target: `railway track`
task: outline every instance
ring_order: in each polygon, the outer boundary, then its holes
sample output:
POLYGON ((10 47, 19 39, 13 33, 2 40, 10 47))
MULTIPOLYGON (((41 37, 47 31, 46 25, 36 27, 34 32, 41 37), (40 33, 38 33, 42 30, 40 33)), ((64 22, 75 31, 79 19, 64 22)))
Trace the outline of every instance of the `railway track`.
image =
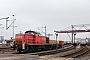
POLYGON ((43 51, 42 52, 30 53, 30 55, 37 55, 42 56, 55 54, 63 52, 74 49, 74 47, 72 46, 68 46, 70 47, 67 47, 55 50, 43 51))
POLYGON ((13 50, 11 50, 10 46, 0 46, 0 53, 9 52, 13 52, 13 50))
MULTIPOLYGON (((54 55, 58 57, 62 57, 73 58, 78 58, 83 56, 81 55, 83 55, 89 51, 89 49, 88 48, 84 46, 80 48, 74 49, 74 46, 67 46, 65 47, 60 49, 54 50, 45 51, 32 53, 26 53, 24 54, 34 55, 43 56, 47 55, 48 56, 49 55, 54 55), (69 52, 68 53, 68 51, 69 51, 69 52)), ((2 47, 4 48, 0 48, 0 50, 2 50, 5 49, 3 50, 10 49, 9 47, 2 47)), ((51 57, 52 57, 53 56, 51 56, 51 57)))
POLYGON ((74 58, 79 58, 80 57, 89 51, 90 50, 86 47, 83 47, 75 49, 74 49, 73 45, 72 47, 69 47, 56 50, 58 51, 55 50, 47 51, 34 53, 30 53, 30 55, 39 55, 40 56, 51 55, 55 54, 55 56, 61 57, 74 58))
POLYGON ((0 50, 3 50, 10 49, 10 46, 0 46, 0 50))
POLYGON ((90 50, 86 47, 82 47, 79 49, 77 49, 73 51, 64 53, 65 54, 60 55, 60 57, 64 57, 73 58, 77 58, 83 55, 89 51, 90 50))

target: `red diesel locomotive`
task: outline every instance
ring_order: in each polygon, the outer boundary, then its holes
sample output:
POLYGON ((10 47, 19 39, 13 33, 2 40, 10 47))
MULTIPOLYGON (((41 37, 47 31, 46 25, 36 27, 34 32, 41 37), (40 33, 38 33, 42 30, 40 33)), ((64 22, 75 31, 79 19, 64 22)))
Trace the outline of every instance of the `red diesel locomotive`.
MULTIPOLYGON (((44 50, 55 49, 56 48, 56 44, 50 44, 49 41, 50 41, 49 37, 45 36, 41 36, 40 33, 33 31, 26 31, 23 35, 22 33, 16 34, 14 44, 15 50, 16 48, 18 52, 22 52, 23 50, 23 52, 28 51, 33 51, 44 50)), ((61 48, 63 43, 63 42, 59 44, 58 43, 58 48, 61 48)))

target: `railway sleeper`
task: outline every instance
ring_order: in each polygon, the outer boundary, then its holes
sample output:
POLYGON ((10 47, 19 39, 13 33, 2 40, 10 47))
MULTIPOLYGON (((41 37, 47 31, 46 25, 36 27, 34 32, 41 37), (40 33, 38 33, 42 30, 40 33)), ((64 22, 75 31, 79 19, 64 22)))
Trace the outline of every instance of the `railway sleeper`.
MULTIPOLYGON (((63 52, 69 49, 62 49, 62 50, 57 50, 57 51, 55 50, 55 51, 42 52, 42 53, 38 53, 39 56, 42 56, 42 55, 50 55, 50 54, 56 54, 57 53, 63 52)), ((69 50, 70 50, 70 49, 69 50)))
POLYGON ((71 55, 83 50, 83 49, 83 48, 76 51, 71 52, 61 55, 61 57, 65 57, 69 55, 71 55))
POLYGON ((75 58, 80 56, 88 52, 89 50, 88 49, 82 53, 78 54, 74 56, 71 57, 74 58, 75 58))
POLYGON ((72 48, 68 48, 64 49, 66 48, 60 49, 59 48, 56 52, 56 50, 52 51, 44 52, 37 54, 41 56, 42 55, 47 55, 54 54, 62 52, 67 51, 74 48, 75 47, 70 47, 72 48))

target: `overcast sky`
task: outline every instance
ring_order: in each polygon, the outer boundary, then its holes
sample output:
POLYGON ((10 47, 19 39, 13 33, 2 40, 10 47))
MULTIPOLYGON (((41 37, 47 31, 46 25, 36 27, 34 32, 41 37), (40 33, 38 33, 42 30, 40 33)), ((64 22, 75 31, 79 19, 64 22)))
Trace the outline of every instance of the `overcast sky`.
MULTIPOLYGON (((7 17, 11 17, 8 19, 12 20, 12 16, 14 13, 15 17, 14 18, 16 19, 15 24, 17 27, 15 29, 15 34, 21 32, 19 31, 25 32, 27 30, 35 30, 39 31, 38 28, 46 25, 47 27, 47 33, 49 33, 54 34, 54 30, 61 30, 71 25, 84 24, 90 24, 90 0, 0 0, 0 18, 7 17)), ((4 27, 4 29, 0 29, 0 35, 5 37, 5 39, 10 39, 8 38, 12 37, 12 27, 11 27, 7 30, 5 30, 6 26, 5 25, 5 20, 1 20, 3 21, 0 21, 0 24, 4 24, 1 26, 0 27, 4 27)), ((63 34, 57 39, 67 39, 67 36, 66 38, 63 34)), ((83 37, 90 37, 90 33, 89 33, 86 35, 82 34, 83 37)), ((51 39, 55 39, 55 36, 52 36, 51 39)), ((9 21, 8 25, 10 25, 11 22, 9 21)), ((81 37, 81 35, 76 36, 79 37, 81 37)))

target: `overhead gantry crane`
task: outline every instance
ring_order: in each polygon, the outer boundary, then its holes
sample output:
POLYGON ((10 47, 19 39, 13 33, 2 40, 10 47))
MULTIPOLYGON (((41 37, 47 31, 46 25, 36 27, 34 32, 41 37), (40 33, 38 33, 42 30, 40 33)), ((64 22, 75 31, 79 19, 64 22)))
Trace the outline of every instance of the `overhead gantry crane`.
POLYGON ((56 31, 55 29, 54 32, 56 32, 56 33, 72 33, 72 43, 73 43, 73 40, 74 40, 74 43, 75 43, 75 35, 76 35, 76 33, 82 33, 82 32, 90 32, 90 29, 87 28, 87 26, 90 26, 90 24, 71 25, 70 27, 72 28, 70 30, 61 30, 61 31, 56 31), (76 29, 75 27, 79 27, 79 29, 76 29), (84 27, 85 29, 80 29, 84 27), (73 39, 74 38, 74 39, 73 39))

